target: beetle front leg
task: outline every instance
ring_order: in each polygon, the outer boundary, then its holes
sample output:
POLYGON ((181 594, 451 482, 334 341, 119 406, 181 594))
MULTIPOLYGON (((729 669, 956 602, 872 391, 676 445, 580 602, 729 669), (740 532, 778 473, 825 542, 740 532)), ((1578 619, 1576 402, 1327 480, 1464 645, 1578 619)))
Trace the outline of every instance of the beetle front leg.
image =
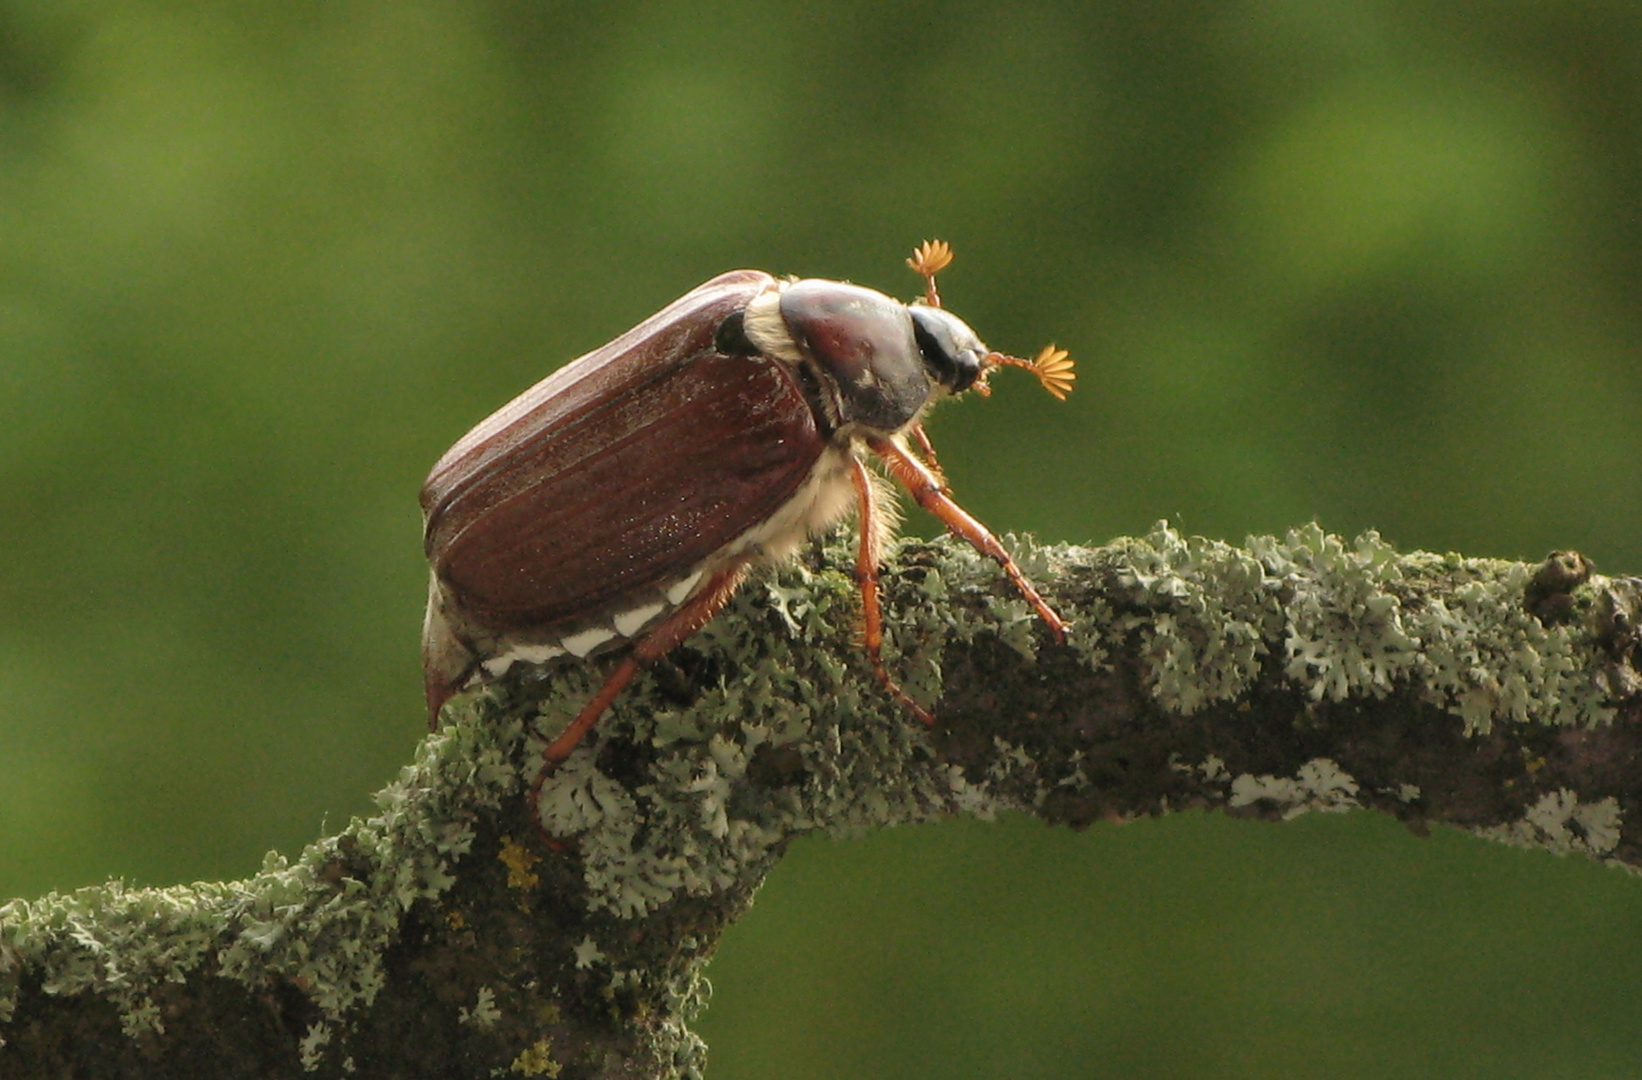
POLYGON ((866 441, 869 448, 881 458, 891 473, 906 487, 918 504, 941 520, 950 531, 968 541, 976 550, 997 562, 1018 590, 1049 627, 1058 644, 1066 641, 1067 625, 1026 579, 1012 558, 993 534, 952 499, 937 475, 922 463, 889 440, 881 437, 869 437, 866 441))
POLYGON ((899 687, 890 677, 882 661, 881 652, 883 637, 881 608, 878 588, 879 536, 877 516, 880 512, 865 465, 857 458, 850 457, 851 477, 858 496, 860 539, 855 574, 862 598, 863 614, 863 644, 875 676, 888 693, 908 709, 927 726, 934 726, 935 718, 899 687))

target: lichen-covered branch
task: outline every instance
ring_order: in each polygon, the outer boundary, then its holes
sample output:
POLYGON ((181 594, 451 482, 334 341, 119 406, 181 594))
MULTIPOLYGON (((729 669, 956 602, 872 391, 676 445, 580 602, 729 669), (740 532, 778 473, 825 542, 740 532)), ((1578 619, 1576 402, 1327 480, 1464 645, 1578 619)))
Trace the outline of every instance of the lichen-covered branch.
POLYGON ((817 546, 805 563, 749 587, 724 615, 630 692, 543 788, 541 823, 529 821, 524 798, 543 744, 593 691, 597 672, 571 665, 516 666, 504 681, 458 700, 400 778, 378 795, 379 813, 242 882, 136 890, 114 884, 0 906, 0 1076, 670 1077, 699 1075, 704 1049, 686 1026, 702 1000, 701 965, 792 836, 811 830, 853 830, 1013 806, 1073 826, 1191 806, 1275 819, 1309 810, 1382 809, 1423 830, 1431 822, 1636 867, 1642 864, 1642 580, 1597 577, 1579 555, 1558 554, 1541 566, 1392 551, 1372 534, 1348 543, 1312 527, 1234 547, 1159 528, 1103 548, 1015 546, 1020 563, 1074 626, 1069 644, 1056 647, 991 566, 953 543, 903 544, 885 578, 892 670, 939 718, 928 731, 880 692, 855 644, 857 609, 846 550, 817 546))

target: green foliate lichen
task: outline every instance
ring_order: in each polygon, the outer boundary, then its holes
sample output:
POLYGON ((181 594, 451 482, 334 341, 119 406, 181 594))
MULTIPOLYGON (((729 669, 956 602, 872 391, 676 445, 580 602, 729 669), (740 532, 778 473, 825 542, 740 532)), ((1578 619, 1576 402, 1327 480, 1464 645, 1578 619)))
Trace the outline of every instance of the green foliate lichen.
MULTIPOLYGON (((937 761, 924 730, 873 683, 859 651, 839 656, 833 642, 853 636, 859 608, 854 583, 842 572, 792 569, 734 601, 735 618, 717 620, 689 644, 714 669, 736 672, 735 678, 707 688, 691 706, 651 712, 643 701, 619 700, 595 731, 544 781, 540 801, 544 827, 553 835, 576 839, 593 908, 628 918, 640 917, 679 895, 708 896, 759 874, 791 836, 819 828, 842 835, 969 810, 990 812, 989 799, 957 770, 937 761), (659 753, 643 765, 643 776, 616 781, 599 771, 600 749, 608 739, 644 738, 659 753), (794 783, 768 786, 745 782, 757 756, 779 750, 788 755, 794 783), (770 613, 772 595, 784 610, 770 613)), ((897 615, 884 658, 913 695, 937 688, 942 650, 963 628, 947 599, 953 584, 974 576, 972 568, 938 548, 921 548, 919 561, 894 586, 897 615), (916 643, 910 652, 891 647, 901 642, 916 643)), ((539 709, 538 735, 548 739, 574 716, 586 694, 553 690, 539 709)))
POLYGON ((1601 687, 1587 674, 1592 669, 1589 633, 1574 625, 1546 625, 1527 610, 1522 596, 1533 569, 1520 563, 1418 554, 1399 555, 1373 531, 1348 542, 1311 524, 1278 537, 1250 537, 1244 549, 1179 533, 1160 522, 1144 540, 1121 541, 1117 583, 1128 590, 1134 611, 1117 619, 1117 629, 1140 634, 1146 683, 1158 703, 1184 715, 1210 704, 1234 700, 1253 683, 1266 657, 1276 655, 1286 679, 1313 701, 1342 701, 1353 695, 1383 696, 1400 687, 1412 687, 1424 699, 1462 718, 1468 733, 1485 733, 1497 722, 1593 725, 1613 717, 1601 687))
POLYGON ((574 966, 580 970, 590 969, 597 965, 605 963, 607 958, 590 936, 585 938, 573 949, 574 957, 574 966))
POLYGON ((316 1023, 310 1026, 299 1043, 299 1060, 304 1070, 315 1071, 324 1060, 324 1053, 331 1040, 333 1032, 329 1025, 316 1023))
MULTIPOLYGON (((557 1077, 562 1067, 553 1059, 551 1040, 544 1037, 520 1052, 511 1062, 508 1073, 530 1077, 557 1077)), ((492 1075, 503 1075, 500 1070, 495 1070, 492 1075)))
MULTIPOLYGON (((119 882, 0 905, 0 949, 18 965, 42 973, 45 993, 56 995, 96 994, 116 1004, 127 1035, 164 1031, 152 994, 166 983, 181 983, 196 971, 236 980, 259 994, 277 978, 302 988, 323 1014, 298 1047, 306 1068, 318 1067, 344 1013, 371 1001, 386 980, 381 960, 405 912, 416 899, 436 896, 452 884, 451 865, 471 844, 473 817, 518 790, 512 751, 520 730, 474 704, 462 709, 460 721, 423 741, 416 761, 376 797, 380 814, 352 822, 342 833, 310 845, 295 862, 270 852, 259 873, 244 881, 130 890, 119 882)), ((17 989, 0 985, 0 1018, 9 1015, 17 989)))
MULTIPOLYGON (((877 685, 861 649, 837 647, 859 635, 860 602, 847 540, 834 543, 812 567, 793 566, 750 586, 687 646, 708 676, 687 705, 661 695, 643 675, 541 787, 543 828, 576 844, 592 909, 634 919, 683 896, 708 896, 755 883, 791 836, 816 829, 842 835, 964 812, 991 816, 1006 790, 1018 806, 1091 785, 1078 755, 1047 768, 1025 747, 1002 742, 983 776, 939 760, 926 730, 877 685), (640 750, 601 756, 616 741, 640 750)), ((1405 689, 1459 716, 1473 733, 1504 723, 1598 724, 1613 715, 1589 676, 1592 644, 1578 623, 1543 626, 1521 603, 1529 569, 1517 564, 1393 552, 1372 532, 1349 543, 1311 526, 1235 548, 1158 526, 1146 537, 1104 549, 1044 548, 1010 537, 1009 546, 1029 577, 1066 586, 1051 602, 1071 624, 1067 644, 1098 671, 1127 639, 1138 641, 1142 684, 1160 706, 1182 715, 1236 700, 1274 671, 1312 702, 1405 689)), ((536 779, 541 748, 583 707, 599 681, 595 668, 558 661, 543 669, 521 664, 508 678, 452 704, 445 729, 423 741, 415 763, 377 797, 378 813, 288 860, 271 854, 258 874, 239 882, 129 891, 118 883, 0 906, 0 1023, 11 1017, 20 970, 41 973, 48 994, 97 993, 115 1004, 130 1035, 161 1031, 157 989, 200 971, 237 980, 259 994, 278 979, 303 989, 322 1014, 299 1047, 308 1067, 341 1053, 343 1016, 374 998, 387 977, 382 960, 410 906, 448 890, 480 816, 536 779), (522 678, 536 703, 528 736, 517 714, 522 678)), ((988 636, 1030 659, 1046 639, 1036 616, 991 564, 952 542, 908 544, 885 577, 887 669, 917 701, 935 702, 952 646, 988 636)), ((1358 805, 1358 783, 1326 758, 1307 763, 1294 778, 1232 774, 1219 757, 1172 765, 1232 808, 1288 814, 1358 805)), ((1548 796, 1500 837, 1604 855, 1618 843, 1618 804, 1548 796)), ((675 1005, 654 1029, 682 1075, 699 1075, 699 1045, 678 1015, 700 993, 693 970, 657 992, 675 1005)), ((565 963, 606 971, 606 955, 589 936, 565 963)), ((556 1070, 546 1042, 519 1055, 514 1069, 556 1070)), ((458 1015, 476 1027, 490 1021, 494 1003, 481 996, 458 1015)), ((508 864, 511 887, 528 891, 534 870, 516 858, 508 864)), ((1393 797, 1415 801, 1419 789, 1403 784, 1393 797)))
POLYGON ((1146 681, 1156 701, 1173 711, 1189 715, 1208 705, 1238 698, 1253 683, 1281 625, 1281 610, 1277 596, 1277 583, 1268 579, 1263 566, 1248 554, 1221 542, 1183 536, 1161 521, 1144 540, 1124 544, 1117 581, 1145 611, 1122 616, 1116 623, 1118 632, 1139 632, 1146 681))
POLYGON ((672 1062, 674 1073, 680 1080, 701 1080, 705 1075, 708 1045, 686 1025, 704 1008, 711 991, 710 985, 704 977, 697 976, 692 982, 691 991, 687 999, 670 1001, 657 1033, 657 1044, 672 1047, 672 1062))
POLYGON ((1487 733, 1496 722, 1532 722, 1586 726, 1610 722, 1614 714, 1598 684, 1586 674, 1586 655, 1592 647, 1577 626, 1546 625, 1527 611, 1521 597, 1533 569, 1525 564, 1482 560, 1453 560, 1451 573, 1468 577, 1451 590, 1451 599, 1427 595, 1409 625, 1423 642, 1420 666, 1429 699, 1463 718, 1468 733, 1487 733))
POLYGON ((1231 784, 1234 778, 1223 759, 1214 754, 1209 754, 1201 761, 1194 764, 1183 760, 1177 755, 1170 755, 1169 766, 1171 770, 1189 778, 1200 787, 1203 795, 1213 801, 1229 797, 1231 784))
POLYGON ((1292 681, 1306 687, 1311 700, 1341 701, 1356 692, 1382 696, 1412 670, 1420 642, 1405 630, 1399 598, 1388 589, 1403 580, 1404 568, 1393 549, 1371 530, 1348 545, 1342 538, 1324 533, 1315 523, 1289 533, 1281 543, 1272 537, 1251 537, 1248 543, 1269 579, 1287 593, 1284 639, 1285 672, 1292 681))
POLYGON ((463 1024, 472 1026, 480 1030, 490 1030, 503 1015, 500 1009, 496 1007, 494 990, 487 986, 481 986, 477 992, 476 1001, 471 1009, 465 1006, 458 1009, 458 1021, 463 1024))

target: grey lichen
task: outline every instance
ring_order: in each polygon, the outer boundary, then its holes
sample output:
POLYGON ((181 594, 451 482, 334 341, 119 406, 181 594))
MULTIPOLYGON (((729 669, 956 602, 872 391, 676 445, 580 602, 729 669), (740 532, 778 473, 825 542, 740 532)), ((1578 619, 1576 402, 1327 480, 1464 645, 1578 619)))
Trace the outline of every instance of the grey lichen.
POLYGON ((481 1030, 490 1030, 502 1016, 501 1010, 496 1007, 494 990, 488 986, 480 986, 473 1008, 463 1007, 459 1010, 458 1017, 460 1023, 469 1024, 481 1030))
POLYGON ((1517 822, 1476 830, 1479 836, 1517 846, 1546 848, 1558 854, 1581 854, 1597 858, 1608 856, 1619 843, 1623 821, 1618 799, 1610 796, 1594 803, 1582 803, 1577 793, 1566 788, 1544 794, 1517 822))
POLYGON ((1271 804, 1284 820, 1309 812, 1337 813, 1360 808, 1362 804, 1357 799, 1359 784, 1332 760, 1321 758, 1304 763, 1293 778, 1244 774, 1231 778, 1228 806, 1234 809, 1264 803, 1271 804))

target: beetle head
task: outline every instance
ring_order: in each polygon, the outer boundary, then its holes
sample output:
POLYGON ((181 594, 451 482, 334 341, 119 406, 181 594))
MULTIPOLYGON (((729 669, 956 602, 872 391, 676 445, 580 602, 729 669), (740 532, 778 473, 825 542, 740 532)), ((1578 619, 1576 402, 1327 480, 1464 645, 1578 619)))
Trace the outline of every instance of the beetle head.
POLYGON ((988 350, 968 326, 942 309, 935 275, 951 264, 954 255, 946 241, 923 242, 906 261, 909 268, 926 280, 926 292, 921 305, 917 303, 910 309, 917 327, 918 342, 932 375, 953 394, 972 388, 983 396, 989 395, 988 375, 1001 366, 1016 366, 1032 371, 1049 394, 1063 401, 1075 382, 1074 365, 1065 350, 1047 345, 1032 361, 988 350))
POLYGON ((887 434, 898 432, 916 419, 933 398, 971 390, 986 395, 988 375, 1002 365, 1031 369, 1053 396, 1063 398, 1075 379, 1066 353, 1051 346, 1030 361, 990 351, 967 324, 941 307, 934 274, 951 262, 950 248, 938 242, 921 247, 908 264, 926 279, 926 296, 910 306, 877 291, 841 282, 815 279, 791 280, 754 298, 742 313, 730 315, 718 328, 715 346, 724 353, 759 353, 783 361, 795 372, 823 428, 830 432, 856 427, 887 434))
POLYGON ((913 320, 915 337, 926 369, 933 380, 953 394, 961 393, 973 386, 986 366, 990 351, 967 324, 944 309, 914 303, 907 308, 913 320))

